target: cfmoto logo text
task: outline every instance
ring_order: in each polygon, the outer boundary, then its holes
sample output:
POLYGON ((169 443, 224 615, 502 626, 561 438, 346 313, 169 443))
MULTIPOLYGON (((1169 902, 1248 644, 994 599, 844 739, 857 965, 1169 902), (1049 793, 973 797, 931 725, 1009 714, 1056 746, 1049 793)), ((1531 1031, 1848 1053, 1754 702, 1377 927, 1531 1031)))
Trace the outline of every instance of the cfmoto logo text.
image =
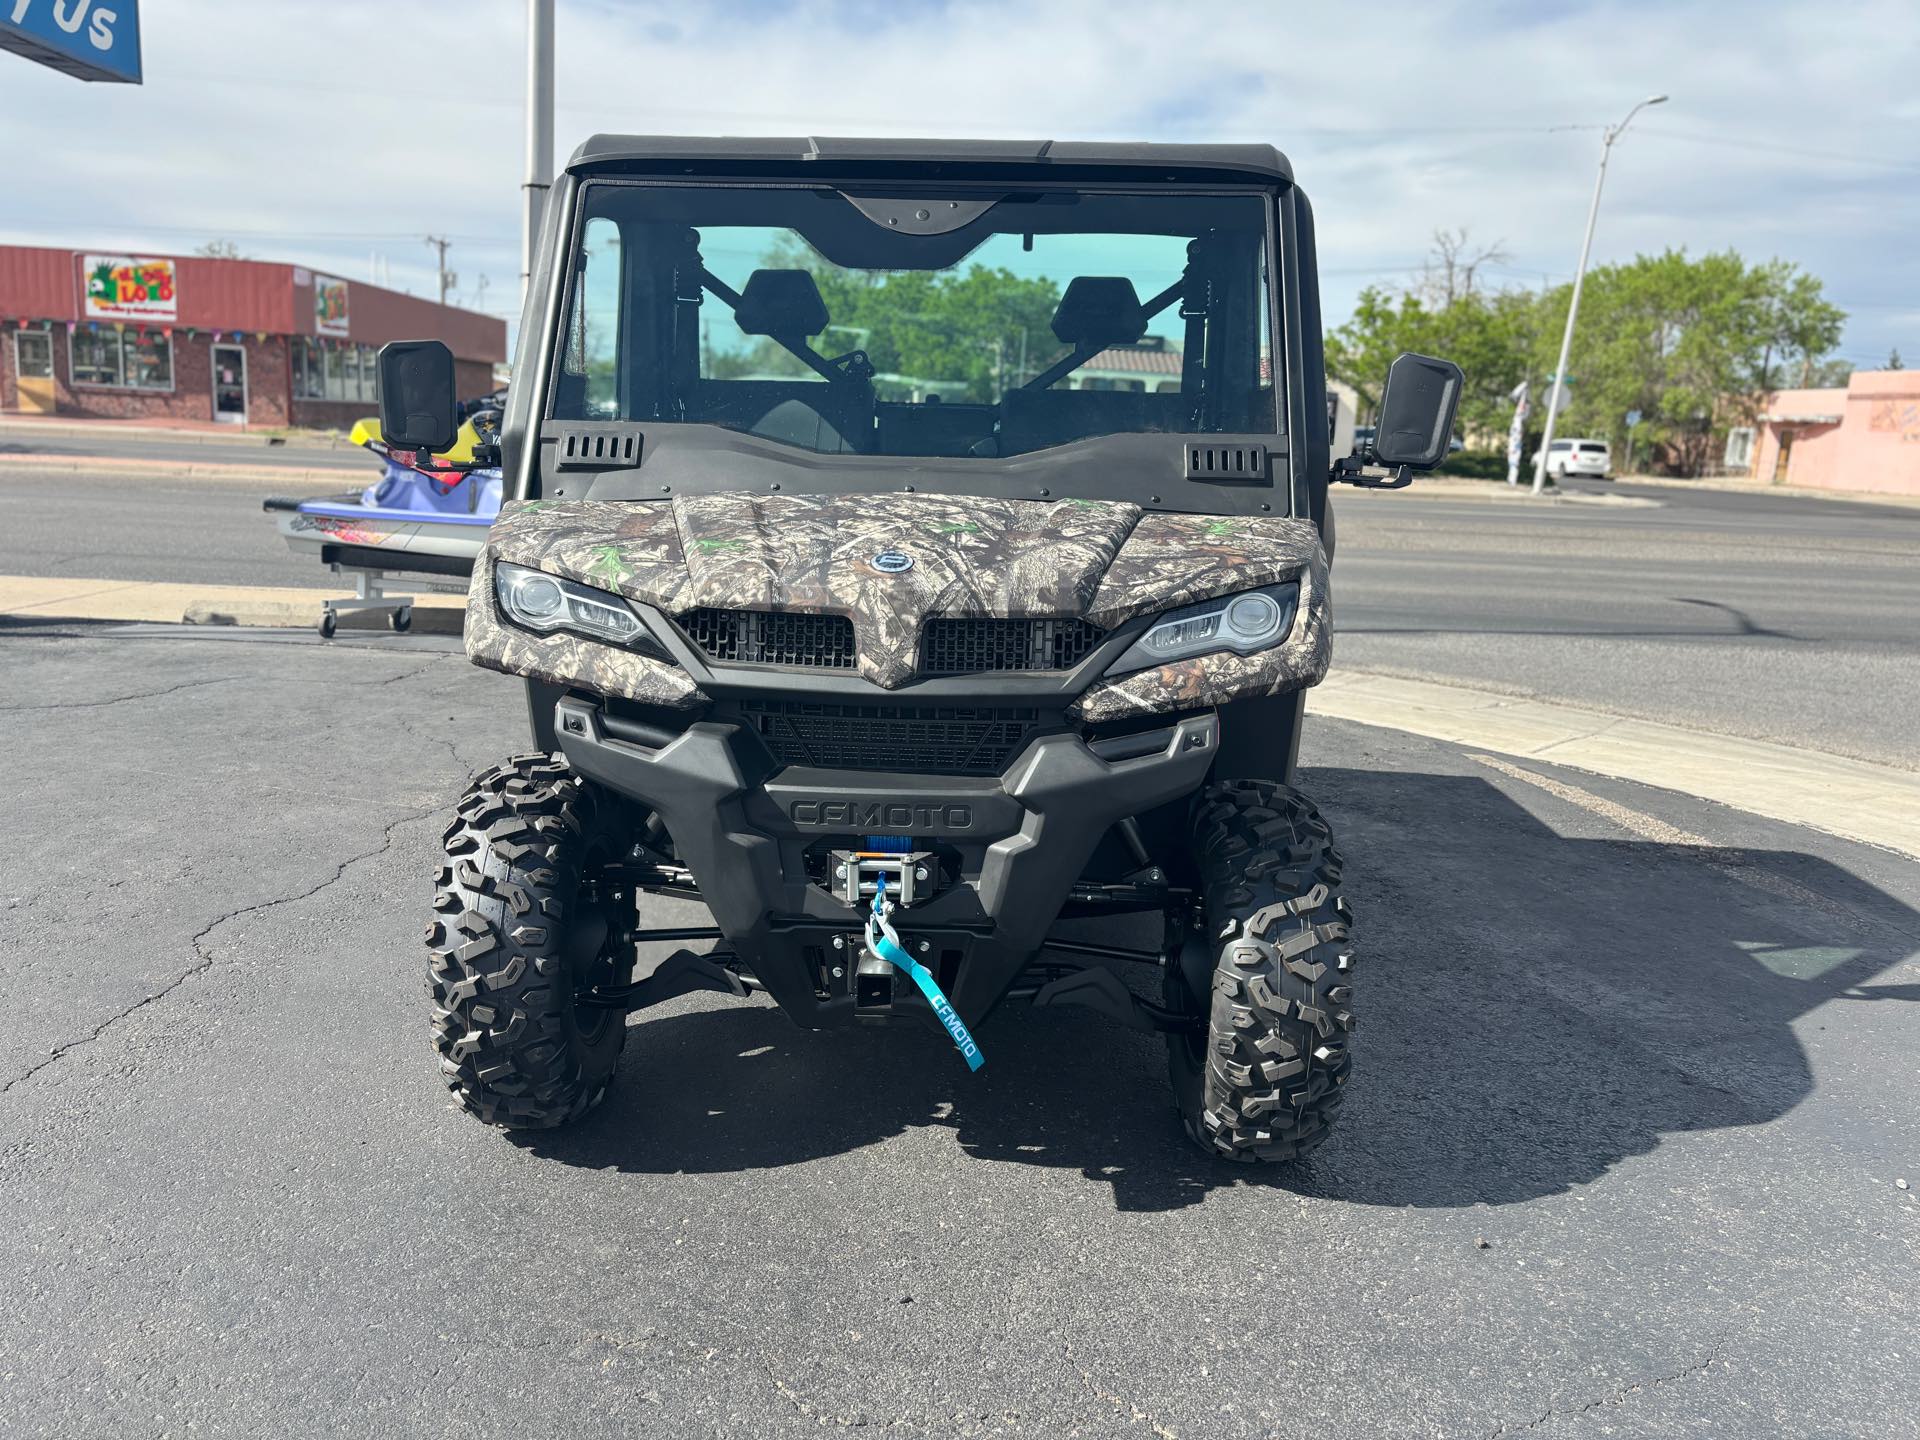
POLYGON ((792 821, 798 827, 860 832, 905 834, 958 831, 972 828, 971 806, 959 803, 827 800, 793 802, 788 810, 792 821))

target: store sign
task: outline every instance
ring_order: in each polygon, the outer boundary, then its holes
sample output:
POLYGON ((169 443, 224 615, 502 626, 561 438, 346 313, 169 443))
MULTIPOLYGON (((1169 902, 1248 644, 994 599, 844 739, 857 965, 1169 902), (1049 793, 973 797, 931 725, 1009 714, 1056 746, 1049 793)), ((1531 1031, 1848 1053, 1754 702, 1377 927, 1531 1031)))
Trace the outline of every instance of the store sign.
POLYGON ((319 335, 345 337, 349 335, 348 281, 316 274, 313 279, 315 333, 319 335))
POLYGON ((83 80, 140 84, 142 79, 138 0, 0 0, 0 49, 7 49, 83 80))
POLYGON ((90 320, 171 321, 177 319, 178 299, 175 263, 172 259, 95 255, 83 256, 83 317, 90 320))

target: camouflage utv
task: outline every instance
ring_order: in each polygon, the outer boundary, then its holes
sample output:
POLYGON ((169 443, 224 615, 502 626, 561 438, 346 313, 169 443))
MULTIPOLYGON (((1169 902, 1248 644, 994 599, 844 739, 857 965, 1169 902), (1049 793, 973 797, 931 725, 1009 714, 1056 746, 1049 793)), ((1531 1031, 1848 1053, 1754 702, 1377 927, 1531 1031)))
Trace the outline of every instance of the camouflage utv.
MULTIPOLYGON (((1348 1081, 1353 962, 1338 852, 1314 805, 1292 788, 1305 692, 1329 666, 1330 481, 1395 487, 1444 457, 1461 377, 1450 363, 1404 355, 1392 366, 1366 453, 1330 461, 1311 207, 1272 147, 599 137, 576 152, 549 205, 500 443, 507 501, 473 572, 465 640, 473 661, 524 681, 533 746, 476 779, 447 831, 429 940, 434 1037, 446 1083, 474 1116, 505 1127, 556 1127, 595 1106, 611 1083, 630 1013, 697 989, 769 997, 805 1028, 929 1018, 977 1070, 1005 1003, 1077 1004, 1167 1038, 1175 1105, 1195 1141, 1232 1160, 1289 1159, 1324 1139, 1348 1081), (661 925, 651 895, 698 899, 712 926, 661 925), (1134 946, 1087 938, 1072 921, 1129 915, 1134 946)), ((441 345, 391 344, 381 356, 382 424, 395 447, 440 451, 453 431, 452 363, 441 345)))

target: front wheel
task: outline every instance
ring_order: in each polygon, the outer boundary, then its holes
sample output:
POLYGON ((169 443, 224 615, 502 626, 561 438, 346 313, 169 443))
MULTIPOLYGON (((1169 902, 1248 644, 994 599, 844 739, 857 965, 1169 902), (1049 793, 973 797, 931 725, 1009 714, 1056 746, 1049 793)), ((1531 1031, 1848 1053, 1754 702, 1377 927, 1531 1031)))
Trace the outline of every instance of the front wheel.
POLYGON ((592 987, 625 984, 631 964, 619 960, 612 895, 602 894, 598 875, 615 848, 606 801, 553 756, 519 756, 480 775, 465 793, 444 836, 444 857, 436 882, 435 918, 427 928, 433 1039, 443 1077, 463 1108, 486 1123, 512 1128, 550 1128, 574 1119, 599 1103, 612 1077, 625 1037, 625 1012, 579 1003, 592 987))
POLYGON ((1344 1096, 1350 1069, 1351 983, 1350 911, 1340 893, 1341 862, 1329 828, 1309 801, 1289 788, 1255 781, 1216 785, 1203 797, 1195 819, 1195 858, 1202 882, 1203 934, 1190 942, 1211 949, 1167 970, 1170 1005, 1190 1011, 1205 1002, 1209 1021, 1203 1034, 1169 1036, 1170 1069, 1177 1108, 1192 1139, 1216 1156, 1242 1162, 1290 1160, 1306 1154, 1326 1138, 1344 1096), (1195 987, 1205 983, 1210 997, 1203 1001, 1195 987))

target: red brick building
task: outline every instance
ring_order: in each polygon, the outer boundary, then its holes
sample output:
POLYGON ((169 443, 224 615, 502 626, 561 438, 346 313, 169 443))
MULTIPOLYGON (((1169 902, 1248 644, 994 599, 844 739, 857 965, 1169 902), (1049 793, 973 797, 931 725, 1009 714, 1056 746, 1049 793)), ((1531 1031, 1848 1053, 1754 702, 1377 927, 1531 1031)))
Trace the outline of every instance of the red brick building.
POLYGON ((377 409, 373 360, 380 345, 395 339, 440 338, 454 351, 462 398, 493 391, 493 366, 507 357, 505 321, 286 263, 0 245, 0 410, 81 416, 216 421, 271 427, 291 425, 342 428, 377 409))

